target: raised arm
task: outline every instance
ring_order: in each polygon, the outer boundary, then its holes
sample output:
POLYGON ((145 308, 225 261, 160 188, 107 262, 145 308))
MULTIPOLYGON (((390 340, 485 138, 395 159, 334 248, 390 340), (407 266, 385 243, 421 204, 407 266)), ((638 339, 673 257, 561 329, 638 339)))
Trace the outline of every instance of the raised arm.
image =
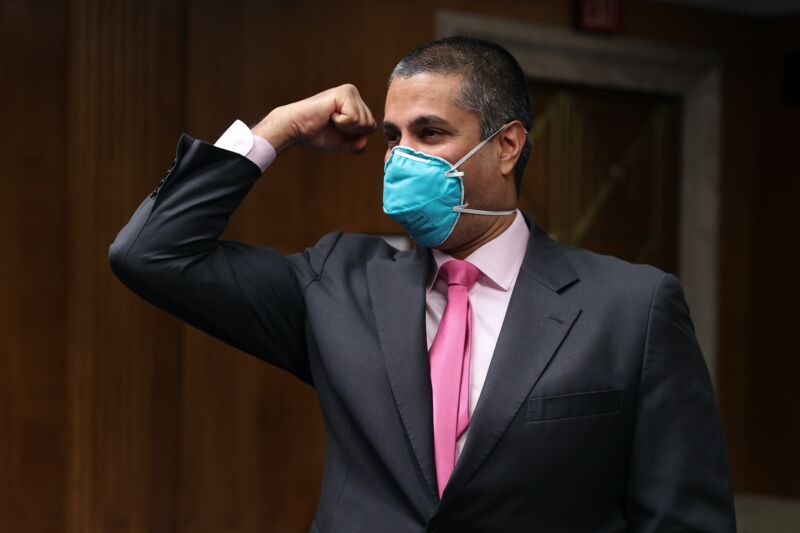
MULTIPOLYGON (((110 247, 109 256, 112 270, 126 285, 143 298, 198 328, 238 348, 287 370, 306 382, 311 382, 305 344, 303 291, 315 275, 311 261, 289 261, 274 250, 219 239, 230 217, 261 174, 261 168, 244 156, 206 143, 184 134, 179 141, 174 165, 159 185, 140 205, 110 247)), ((269 141, 278 152, 294 144, 305 144, 314 148, 359 153, 366 147, 366 134, 376 127, 371 114, 353 86, 345 85, 274 110, 251 130, 269 141)), ((326 254, 332 240, 324 239, 309 254, 326 254)))

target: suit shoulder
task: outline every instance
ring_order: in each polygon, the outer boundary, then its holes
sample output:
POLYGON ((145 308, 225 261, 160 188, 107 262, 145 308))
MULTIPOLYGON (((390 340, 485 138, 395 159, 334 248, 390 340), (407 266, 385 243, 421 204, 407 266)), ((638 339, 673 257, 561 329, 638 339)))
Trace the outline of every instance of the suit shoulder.
POLYGON ((613 256, 601 254, 584 249, 570 246, 564 246, 564 251, 569 261, 575 269, 583 285, 591 287, 601 287, 606 292, 621 294, 640 294, 648 299, 655 289, 665 277, 673 278, 675 277, 654 266, 646 264, 635 264, 613 256))
POLYGON ((295 264, 301 262, 307 264, 313 277, 320 278, 325 271, 336 270, 350 270, 362 268, 371 260, 377 258, 385 258, 390 259, 400 254, 408 253, 393 247, 380 237, 373 235, 350 233, 335 231, 325 235, 314 245, 308 248, 301 254, 297 254, 290 259, 295 264))

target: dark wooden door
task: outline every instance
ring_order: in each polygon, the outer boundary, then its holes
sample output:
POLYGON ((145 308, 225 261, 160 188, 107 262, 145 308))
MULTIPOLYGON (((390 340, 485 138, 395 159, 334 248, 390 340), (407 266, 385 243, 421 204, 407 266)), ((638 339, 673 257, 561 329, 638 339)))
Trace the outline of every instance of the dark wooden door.
POLYGON ((532 80, 534 124, 530 135, 533 145, 521 192, 521 203, 556 240, 619 257, 632 262, 653 264, 669 272, 677 272, 677 246, 679 206, 680 136, 680 101, 677 97, 562 84, 532 80))

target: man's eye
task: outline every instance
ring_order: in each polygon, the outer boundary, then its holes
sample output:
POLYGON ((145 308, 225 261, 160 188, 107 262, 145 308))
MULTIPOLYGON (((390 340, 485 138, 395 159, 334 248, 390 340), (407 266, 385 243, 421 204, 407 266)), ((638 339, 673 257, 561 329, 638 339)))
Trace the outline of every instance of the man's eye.
POLYGON ((433 137, 438 136, 443 134, 443 132, 439 130, 429 128, 425 128, 422 132, 423 137, 433 137))
POLYGON ((399 142, 400 138, 399 134, 396 132, 385 132, 384 135, 384 141, 387 143, 394 143, 399 142))

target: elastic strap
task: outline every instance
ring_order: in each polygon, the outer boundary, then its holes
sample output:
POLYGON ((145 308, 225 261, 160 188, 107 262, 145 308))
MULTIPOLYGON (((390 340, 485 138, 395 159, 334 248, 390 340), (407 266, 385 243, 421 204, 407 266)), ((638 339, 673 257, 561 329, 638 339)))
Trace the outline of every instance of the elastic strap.
POLYGON ((472 149, 464 156, 457 162, 453 166, 453 170, 458 168, 475 153, 488 143, 490 141, 500 132, 507 127, 511 123, 508 123, 501 127, 477 145, 472 149))
POLYGON ((515 209, 510 210, 496 211, 481 210, 468 208, 466 204, 459 206, 452 207, 452 211, 463 213, 480 215, 491 216, 509 215, 515 213, 515 209))

